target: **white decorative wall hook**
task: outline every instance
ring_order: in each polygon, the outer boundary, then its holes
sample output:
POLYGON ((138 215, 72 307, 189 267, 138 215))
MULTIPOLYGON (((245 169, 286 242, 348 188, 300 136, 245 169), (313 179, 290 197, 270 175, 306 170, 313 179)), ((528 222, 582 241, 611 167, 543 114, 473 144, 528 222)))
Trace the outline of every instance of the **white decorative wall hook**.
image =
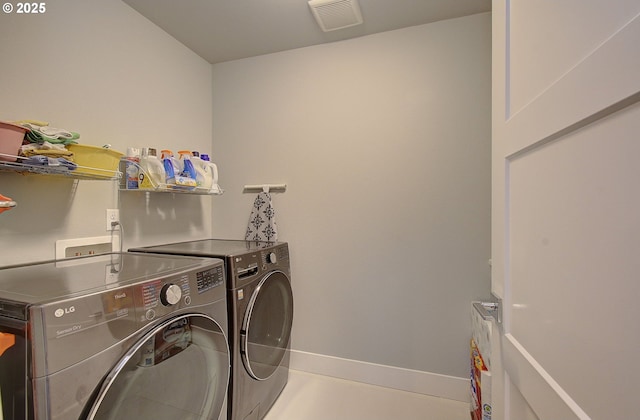
POLYGON ((265 193, 274 192, 285 192, 288 184, 259 184, 257 185, 245 185, 243 191, 243 192, 247 193, 254 192, 267 192, 265 193))

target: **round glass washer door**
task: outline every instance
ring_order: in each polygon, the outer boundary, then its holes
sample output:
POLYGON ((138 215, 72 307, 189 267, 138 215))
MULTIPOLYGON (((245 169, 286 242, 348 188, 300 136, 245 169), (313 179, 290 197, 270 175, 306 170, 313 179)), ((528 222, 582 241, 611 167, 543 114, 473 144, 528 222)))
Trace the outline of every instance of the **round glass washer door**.
POLYGON ((106 377, 87 416, 87 420, 145 419, 164 420, 205 420, 218 419, 223 408, 229 382, 230 360, 227 338, 220 326, 214 319, 202 314, 186 314, 164 321, 142 337, 127 353, 106 377))
POLYGON ((289 279, 283 271, 273 271, 263 278, 253 292, 245 313, 241 334, 241 350, 243 362, 247 371, 255 380, 266 380, 277 370, 286 354, 289 343, 293 318, 293 296, 289 279))

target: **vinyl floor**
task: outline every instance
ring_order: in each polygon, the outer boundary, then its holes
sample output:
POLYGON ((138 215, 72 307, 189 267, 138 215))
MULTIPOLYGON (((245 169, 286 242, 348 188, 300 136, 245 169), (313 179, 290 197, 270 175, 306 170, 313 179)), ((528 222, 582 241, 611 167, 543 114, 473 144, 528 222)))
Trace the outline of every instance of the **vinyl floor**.
POLYGON ((469 420, 470 416, 468 403, 370 385, 299 371, 291 370, 288 383, 278 400, 267 414, 264 420, 469 420))

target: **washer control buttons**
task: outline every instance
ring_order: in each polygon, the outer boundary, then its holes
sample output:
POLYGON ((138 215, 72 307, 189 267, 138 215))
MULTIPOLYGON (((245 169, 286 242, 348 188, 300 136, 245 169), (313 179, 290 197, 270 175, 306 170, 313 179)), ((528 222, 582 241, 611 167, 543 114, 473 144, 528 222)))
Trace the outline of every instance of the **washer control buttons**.
POLYGON ((267 262, 273 264, 277 263, 277 256, 275 252, 271 252, 267 254, 267 262))
POLYGON ((164 306, 169 306, 177 304, 180 300, 182 296, 182 290, 178 285, 169 283, 163 286, 160 293, 160 300, 164 306))
POLYGON ((152 309, 150 309, 146 311, 145 316, 146 320, 150 321, 154 319, 155 317, 155 311, 152 309))

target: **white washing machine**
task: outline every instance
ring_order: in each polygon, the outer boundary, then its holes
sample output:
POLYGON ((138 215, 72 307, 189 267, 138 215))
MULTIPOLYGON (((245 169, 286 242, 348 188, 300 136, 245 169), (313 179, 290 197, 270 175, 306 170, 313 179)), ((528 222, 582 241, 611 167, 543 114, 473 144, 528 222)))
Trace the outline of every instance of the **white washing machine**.
POLYGON ((2 400, 0 420, 136 419, 173 420, 220 420, 226 418, 226 400, 230 371, 230 356, 227 335, 226 287, 223 261, 214 259, 122 253, 102 255, 0 268, 0 392, 2 400))
POLYGON ((207 239, 133 249, 129 251, 221 258, 225 261, 228 291, 229 326, 232 360, 232 375, 229 390, 229 420, 261 420, 277 399, 288 381, 291 331, 293 318, 293 296, 290 277, 291 277, 288 243, 260 242, 237 240, 207 239))

